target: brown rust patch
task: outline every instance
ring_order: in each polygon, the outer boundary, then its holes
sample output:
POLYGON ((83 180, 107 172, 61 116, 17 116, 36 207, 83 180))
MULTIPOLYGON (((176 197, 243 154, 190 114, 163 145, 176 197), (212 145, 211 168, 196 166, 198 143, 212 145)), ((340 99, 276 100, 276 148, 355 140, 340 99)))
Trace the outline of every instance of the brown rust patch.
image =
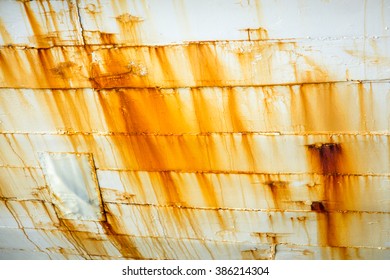
POLYGON ((342 155, 341 145, 337 143, 317 143, 308 145, 309 150, 313 153, 314 157, 319 161, 320 170, 323 175, 330 175, 337 174, 340 167, 341 161, 341 153, 342 155))
POLYGON ((322 212, 326 211, 324 204, 320 201, 313 201, 311 205, 311 210, 314 211, 322 212))
POLYGON ((340 167, 342 163, 342 144, 330 142, 332 143, 316 143, 307 146, 312 155, 315 159, 323 177, 324 195, 324 201, 318 201, 311 203, 312 210, 318 212, 318 229, 319 241, 322 245, 335 246, 341 246, 340 241, 341 237, 338 231, 339 226, 335 217, 328 209, 332 207, 332 203, 338 201, 343 202, 344 198, 340 198, 340 190, 338 190, 344 186, 337 184, 342 178, 339 172, 340 167))

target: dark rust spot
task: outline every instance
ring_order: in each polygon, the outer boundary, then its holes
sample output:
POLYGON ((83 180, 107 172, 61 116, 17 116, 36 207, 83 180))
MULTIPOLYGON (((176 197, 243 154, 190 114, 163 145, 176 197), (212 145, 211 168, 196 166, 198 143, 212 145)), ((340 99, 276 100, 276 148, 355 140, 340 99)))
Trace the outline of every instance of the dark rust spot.
POLYGON ((326 211, 325 207, 322 202, 318 201, 313 201, 311 205, 311 210, 313 211, 322 212, 326 211))

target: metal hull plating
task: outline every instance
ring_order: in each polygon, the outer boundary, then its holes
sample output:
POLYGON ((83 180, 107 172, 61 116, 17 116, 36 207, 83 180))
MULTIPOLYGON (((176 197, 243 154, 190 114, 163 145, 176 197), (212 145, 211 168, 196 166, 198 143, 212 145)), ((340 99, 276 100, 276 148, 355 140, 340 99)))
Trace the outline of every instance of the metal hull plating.
POLYGON ((255 1, 93 0, 23 1, 0 1, 0 259, 390 259, 390 154, 389 139, 390 117, 390 1, 255 1))

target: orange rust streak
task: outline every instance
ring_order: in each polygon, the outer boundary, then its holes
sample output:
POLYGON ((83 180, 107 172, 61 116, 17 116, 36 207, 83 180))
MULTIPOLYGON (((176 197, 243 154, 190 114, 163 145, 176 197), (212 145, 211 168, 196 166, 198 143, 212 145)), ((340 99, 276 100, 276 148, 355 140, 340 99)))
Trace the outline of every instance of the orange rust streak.
POLYGON ((274 203, 273 208, 277 210, 284 210, 288 208, 288 202, 292 202, 291 199, 291 192, 288 186, 288 182, 282 181, 269 181, 265 183, 269 188, 270 191, 272 195, 273 205, 274 203))
POLYGON ((110 219, 110 218, 109 214, 107 217, 107 221, 101 221, 100 224, 103 228, 106 236, 122 255, 124 257, 129 257, 135 259, 144 259, 144 258, 138 249, 135 243, 130 236, 119 236, 117 232, 113 229, 116 227, 111 224, 115 222, 115 219, 110 219))
POLYGON ((42 31, 42 27, 40 26, 39 21, 36 17, 31 7, 31 3, 34 3, 29 1, 27 2, 22 2, 23 8, 26 14, 32 28, 34 35, 37 36, 41 35, 45 32, 42 31))
POLYGON ((5 27, 5 26, 2 20, 0 18, 0 35, 2 38, 5 45, 12 44, 12 37, 11 35, 5 27))

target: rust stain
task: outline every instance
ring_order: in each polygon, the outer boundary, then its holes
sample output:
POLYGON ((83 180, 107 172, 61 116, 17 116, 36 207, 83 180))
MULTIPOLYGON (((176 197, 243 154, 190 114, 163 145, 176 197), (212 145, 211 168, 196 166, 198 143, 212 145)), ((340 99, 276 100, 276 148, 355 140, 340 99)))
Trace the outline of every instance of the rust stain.
POLYGON ((254 40, 265 40, 269 39, 268 31, 265 29, 261 27, 257 28, 251 28, 243 29, 242 31, 246 32, 248 37, 248 39, 249 41, 254 40))
POLYGON ((249 249, 251 250, 247 250, 241 251, 241 256, 243 260, 271 260, 272 258, 272 254, 270 249, 249 249))
POLYGON ((289 202, 291 202, 291 192, 289 186, 289 182, 283 181, 269 181, 264 183, 267 185, 272 196, 272 198, 273 206, 269 206, 273 209, 278 210, 284 210, 286 209, 289 202))
POLYGON ((173 66, 171 60, 168 56, 168 53, 166 52, 164 48, 158 47, 150 47, 148 49, 150 57, 156 57, 157 61, 156 67, 158 65, 162 74, 163 74, 164 79, 168 81, 174 81, 177 79, 176 77, 174 64, 173 66))
MULTIPOLYGON (((36 39, 43 35, 44 33, 39 20, 36 16, 31 6, 32 2, 28 1, 23 1, 22 3, 23 9, 26 15, 32 29, 34 35, 33 36, 34 39, 36 39)), ((43 43, 38 40, 38 44, 43 43)))
POLYGON ((320 169, 323 175, 328 175, 337 174, 340 167, 341 161, 341 153, 342 155, 341 145, 337 143, 317 143, 308 145, 309 150, 313 152, 316 158, 319 159, 320 169))
POLYGON ((105 45, 111 45, 116 44, 117 40, 117 35, 113 33, 110 33, 98 32, 100 38, 100 42, 105 45))
POLYGON ((339 101, 337 97, 338 93, 334 83, 325 83, 321 84, 305 84, 294 87, 292 94, 291 104, 292 112, 292 119, 301 131, 318 131, 319 129, 331 131, 343 130, 345 126, 345 121, 342 117, 341 113, 337 110, 339 101), (313 108, 327 108, 320 111, 313 110, 313 108), (297 93, 293 93, 295 88, 297 93))
POLYGON ((37 44, 42 47, 51 46, 49 45, 57 44, 61 42, 59 34, 59 27, 57 21, 57 14, 54 10, 50 1, 22 1, 23 8, 33 32, 32 40, 37 44), (32 5, 37 5, 39 17, 35 13, 32 5))
POLYGON ((140 30, 139 25, 143 20, 142 18, 135 16, 132 15, 128 13, 127 13, 119 15, 116 19, 117 23, 119 27, 120 32, 120 36, 128 43, 133 44, 139 43, 141 34, 140 30))
POLYGON ((66 62, 61 62, 56 65, 55 67, 50 69, 53 74, 57 75, 66 80, 69 79, 71 79, 79 67, 77 64, 71 61, 64 61, 66 62))
POLYGON ((316 143, 307 146, 309 150, 319 166, 323 178, 324 194, 324 201, 318 201, 311 203, 312 210, 318 212, 318 229, 319 239, 324 245, 333 246, 340 246, 340 238, 341 238, 339 230, 340 225, 335 216, 328 209, 332 207, 331 203, 338 201, 343 204, 344 197, 343 196, 348 194, 343 193, 342 189, 344 186, 340 184, 343 179, 339 172, 340 167, 343 163, 343 153, 341 144, 332 142, 328 143, 316 143))
POLYGON ((219 60, 217 54, 218 52, 215 44, 190 43, 186 49, 189 60, 191 71, 197 82, 201 83, 205 86, 211 86, 222 83, 220 82, 226 79, 224 79, 225 70, 219 60))
POLYGON ((101 221, 98 222, 104 231, 103 233, 96 233, 88 231, 81 231, 78 224, 72 220, 60 219, 61 225, 59 228, 70 243, 74 245, 79 255, 91 258, 91 254, 97 254, 104 256, 109 256, 111 255, 104 246, 104 241, 107 239, 119 252, 124 257, 134 259, 144 259, 134 242, 131 236, 119 234, 116 229, 119 225, 116 224, 116 217, 112 217, 106 208, 105 210, 107 220, 101 221))
POLYGON ((146 66, 138 57, 128 58, 126 52, 131 50, 124 48, 110 48, 103 51, 97 51, 87 46, 89 62, 90 67, 89 76, 94 88, 98 89, 107 88, 112 88, 135 84, 136 86, 147 87, 148 85, 148 70, 146 66), (93 56, 98 57, 98 61, 94 61, 93 56))
MULTIPOLYGON (((276 53, 287 53, 286 56, 293 51, 293 44, 287 42, 266 44, 262 42, 238 43, 234 44, 211 42, 204 42, 178 46, 142 47, 113 47, 103 48, 89 45, 82 47, 57 47, 48 49, 28 50, 22 52, 31 56, 32 61, 38 55, 40 63, 35 66, 32 62, 31 67, 36 69, 37 74, 48 77, 49 83, 43 83, 44 87, 74 87, 85 86, 89 78, 94 88, 141 87, 161 86, 168 87, 193 86, 221 86, 240 85, 250 83, 261 84, 274 82, 273 71, 274 66, 273 58, 276 53), (50 70, 58 67, 57 63, 71 63, 78 64, 72 68, 73 75, 66 79, 60 76, 56 77, 50 70), (231 62, 239 65, 238 69, 232 69, 231 62), (189 68, 186 72, 179 69, 189 68), (83 69, 87 72, 82 77, 83 69), (81 64, 76 60, 81 59, 81 64)), ((304 60, 303 64, 309 64, 308 78, 298 72, 297 77, 292 82, 310 82, 327 79, 327 74, 315 70, 311 63, 304 60)), ((107 43, 112 43, 116 34, 100 34, 107 43)), ((34 80, 33 87, 42 87, 42 83, 34 80)), ((23 69, 23 65, 20 65, 19 71, 23 69)))
MULTIPOLYGON (((160 172, 158 178, 155 178, 158 179, 158 180, 152 182, 154 186, 162 186, 164 191, 165 198, 168 203, 169 206, 183 206, 187 203, 181 198, 180 188, 172 177, 172 173, 168 172, 160 172)), ((151 180, 155 180, 156 179, 154 178, 151 180)))
POLYGON ((18 73, 18 69, 23 69, 23 63, 20 58, 17 54, 12 47, 2 47, 4 48, 0 48, 0 65, 2 65, 1 70, 4 73, 5 83, 7 83, 7 81, 12 81, 14 84, 16 80, 17 81, 20 74, 18 73))
POLYGON ((52 82, 52 78, 50 74, 55 74, 50 70, 55 68, 53 68, 55 59, 50 51, 46 51, 38 48, 37 52, 38 58, 39 60, 37 64, 40 64, 42 68, 45 72, 43 77, 37 76, 36 77, 37 79, 41 79, 37 82, 40 84, 45 84, 51 87, 55 87, 54 86, 52 82))
MULTIPOLYGON (((78 129, 87 129, 91 130, 91 122, 87 102, 84 98, 83 90, 75 90, 70 92, 61 90, 51 90, 50 94, 44 94, 44 98, 51 115, 61 119, 61 123, 60 121, 61 127, 56 127, 58 131, 71 132, 78 129)), ((76 150, 77 153, 77 147, 73 146, 76 150)), ((69 69, 67 68, 64 70, 69 71, 69 69)), ((61 68, 57 71, 62 71, 61 68)))
MULTIPOLYGON (((148 72, 160 70, 164 82, 176 84, 181 78, 179 71, 180 67, 171 62, 179 52, 188 58, 191 73, 196 85, 215 86, 227 82, 229 69, 225 69, 219 46, 213 43, 191 43, 176 53, 171 50, 175 47, 147 47, 148 57, 157 64, 155 69, 148 70, 142 52, 146 48, 138 48, 138 52, 130 59, 126 48, 111 48, 104 51, 95 50, 103 59, 99 62, 93 60, 94 48, 85 47, 89 57, 89 75, 109 132, 147 132, 153 129, 163 127, 168 131, 174 126, 166 123, 156 111, 168 112, 169 118, 175 120, 175 126, 183 128, 188 127, 182 112, 170 104, 177 104, 168 100, 168 96, 158 89, 148 89, 138 93, 131 90, 111 90, 116 93, 109 95, 101 88, 125 86, 148 86, 148 72), (135 99, 135 94, 144 95, 139 99, 135 99)), ((340 246, 341 237, 337 231, 341 224, 331 213, 332 203, 340 203, 339 207, 347 207, 348 194, 342 190, 343 178, 340 173, 343 164, 344 152, 340 143, 313 143, 307 147, 314 162, 313 171, 322 174, 325 199, 311 202, 311 210, 318 213, 319 227, 319 239, 323 246, 340 246)), ((135 137, 109 137, 108 141, 113 142, 119 152, 116 156, 118 161, 122 161, 125 168, 146 168, 167 170, 172 164, 165 155, 172 150, 163 150, 161 143, 170 145, 168 137, 148 136, 139 135, 135 137)), ((169 222, 162 222, 166 229, 173 226, 190 235, 189 230, 193 230, 199 239, 204 238, 200 232, 202 228, 191 216, 191 211, 183 211, 182 206, 187 206, 188 202, 183 200, 181 187, 171 172, 159 172, 158 176, 151 178, 153 185, 163 186, 163 195, 168 207, 173 205, 169 222)), ((81 66, 67 58, 62 47, 60 52, 66 60, 58 60, 52 52, 41 49, 37 50, 38 61, 34 61, 32 55, 26 56, 31 66, 31 72, 38 85, 53 87, 58 86, 57 82, 52 81, 53 76, 63 80, 63 85, 71 85, 68 80, 72 80, 79 72, 81 66)), ((69 131, 75 128, 85 129, 90 123, 86 101, 78 93, 75 98, 64 95, 62 91, 53 90, 46 100, 52 116, 59 116, 64 130, 69 131)), ((244 79, 255 79, 255 75, 263 75, 265 81, 272 79, 272 54, 277 49, 288 52, 294 44, 278 42, 270 47, 260 46, 251 50, 251 46, 231 58, 238 59, 242 69, 244 79), (257 58, 267 60, 261 73, 255 73, 253 69, 245 69, 257 58)), ((57 42, 58 33, 43 30, 58 30, 57 18, 50 1, 38 1, 39 11, 45 17, 43 21, 34 14, 31 2, 23 1, 23 7, 34 34, 34 39, 42 46, 57 42)), ((123 256, 136 259, 144 259, 132 236, 121 235, 120 222, 121 216, 115 217, 105 208, 107 220, 99 222, 104 231, 104 237, 99 234, 85 233, 84 238, 101 242, 106 236, 123 256)), ((98 32, 102 44, 116 44, 119 37, 132 45, 140 42, 140 25, 144 19, 125 12, 129 8, 121 6, 116 8, 116 22, 120 30, 120 34, 98 32)), ((253 153, 251 135, 245 133, 246 126, 239 113, 241 96, 232 93, 233 88, 225 88, 224 93, 227 97, 232 124, 235 130, 243 132, 241 145, 244 145, 246 161, 253 171, 256 157, 253 153)), ((264 181, 272 201, 269 207, 273 210, 285 210, 287 202, 291 202, 291 192, 289 182, 276 179, 264 181)), ((218 207, 223 196, 208 175, 199 172, 196 177, 206 207, 218 207)), ((308 68, 304 70, 295 67, 295 79, 301 82, 308 83, 330 78, 329 74, 308 57, 298 56, 308 68)), ((319 116, 312 115, 311 106, 308 95, 314 86, 298 86, 302 98, 301 115, 298 122, 304 132, 316 126, 319 116)), ((79 255, 88 256, 90 250, 78 233, 79 229, 73 221, 61 220, 58 226, 79 251, 79 255)), ((197 121, 201 131, 207 131, 209 119, 213 112, 203 113, 206 102, 198 88, 191 89, 192 98, 197 105, 197 121)), ((315 85, 316 88, 321 87, 324 94, 321 99, 329 110, 324 119, 326 128, 341 120, 334 116, 331 105, 335 97, 333 85, 315 85)), ((18 72, 14 70, 13 64, 19 64, 18 70, 24 67, 19 58, 12 63, 0 52, 0 62, 7 79, 17 81, 18 72)), ((266 116, 275 115, 272 99, 276 94, 271 87, 264 90, 266 116)), ((268 32, 265 28, 250 29, 246 29, 249 40, 268 40, 268 32)), ((279 234, 266 232, 257 234, 263 243, 277 244, 281 241, 279 234)), ((365 94, 363 86, 359 83, 359 102, 361 106, 361 119, 373 112, 367 112, 365 104, 361 99, 365 94)), ((242 256, 260 260, 265 252, 260 250, 243 251, 242 256)), ((179 141, 182 154, 194 148, 182 137, 179 141)), ((0 20, 0 33, 5 42, 11 41, 11 37, 0 20)), ((226 229, 228 223, 222 217, 222 208, 215 213, 222 229, 226 229)), ((210 154, 196 156, 208 158, 210 169, 218 159, 210 154)), ((69 137, 73 151, 78 152, 80 145, 75 138, 69 137)), ((310 242, 310 238, 306 225, 306 217, 297 217, 298 222, 303 223, 310 242)), ((96 5, 88 4, 87 9, 91 14, 96 14, 96 5)), ((346 250, 341 249, 338 254, 344 259, 350 257, 346 250)), ((102 254, 109 254, 104 248, 95 248, 102 254)), ((152 218, 142 213, 145 224, 152 218)), ((24 165, 23 160, 9 143, 24 165)), ((186 154, 183 158, 188 160, 190 156, 186 154)), ((43 226, 37 222, 36 227, 43 226)), ((12 138, 13 144, 18 142, 12 138)), ((205 141, 198 145, 206 145, 205 141)), ((272 224, 272 216, 268 220, 272 224)), ((126 5, 126 1, 119 4, 126 5)), ((125 188, 130 188, 128 183, 125 188)))
POLYGON ((201 189, 201 191, 206 203, 205 206, 214 208, 219 206, 220 202, 217 197, 216 190, 216 186, 212 184, 211 180, 210 179, 207 174, 204 174, 200 173, 196 175, 196 177, 198 184, 201 189))
POLYGON ((124 257, 129 257, 135 259, 144 259, 144 258, 137 247, 135 243, 132 239, 131 236, 121 236, 113 229, 116 227, 111 224, 116 221, 114 220, 116 219, 111 219, 111 218, 110 214, 106 212, 107 217, 107 221, 101 221, 100 223, 103 228, 105 232, 105 234, 122 255, 124 257))
POLYGON ((11 35, 6 28, 2 20, 0 18, 0 35, 2 38, 5 45, 13 44, 12 43, 12 39, 11 35))

